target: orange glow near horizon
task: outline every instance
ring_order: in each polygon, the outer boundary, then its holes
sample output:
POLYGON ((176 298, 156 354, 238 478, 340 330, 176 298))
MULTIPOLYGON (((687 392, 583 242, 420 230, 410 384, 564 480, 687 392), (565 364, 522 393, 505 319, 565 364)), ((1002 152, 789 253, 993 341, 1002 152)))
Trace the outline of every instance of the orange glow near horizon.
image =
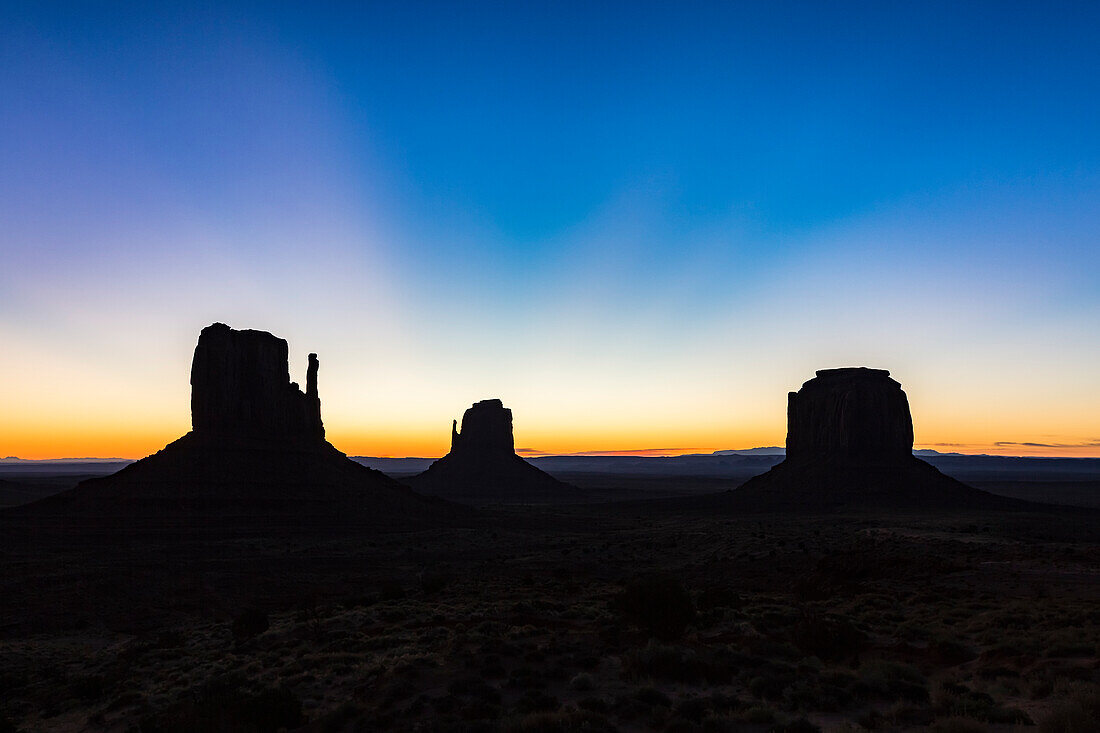
MULTIPOLYGON (((765 389, 731 386, 725 380, 654 388, 642 374, 624 387, 628 395, 645 394, 645 400, 617 398, 578 379, 559 392, 527 386, 498 391, 514 415, 516 451, 525 456, 584 454, 627 455, 677 455, 784 445, 786 431, 783 387, 798 387, 801 372, 765 389)), ((86 377, 74 369, 36 374, 35 382, 0 406, 0 455, 31 459, 88 457, 137 459, 157 451, 186 433, 190 427, 188 386, 184 374, 178 373, 135 375, 98 372, 86 377)), ((989 398, 948 380, 936 384, 919 374, 909 394, 916 432, 915 448, 957 453, 1029 456, 1100 457, 1093 406, 1040 391, 1020 392, 1010 405, 995 397, 1009 391, 1006 384, 989 398)), ((322 411, 330 443, 349 455, 385 457, 439 457, 448 451, 451 418, 460 418, 473 399, 457 399, 437 382, 404 383, 395 377, 393 390, 362 391, 358 374, 331 368, 325 374, 333 384, 323 396, 322 411)), ((171 364, 184 363, 191 345, 183 343, 171 364)), ((470 387, 474 396, 493 396, 494 391, 470 387)))
MULTIPOLYGON (((186 432, 186 426, 175 426, 154 430, 93 429, 89 426, 52 427, 36 426, 20 430, 9 424, 0 427, 0 457, 9 456, 33 460, 67 458, 112 458, 135 459, 154 453, 186 432)), ((586 433, 576 434, 517 431, 517 452, 526 457, 561 455, 669 456, 705 453, 723 450, 784 445, 783 433, 702 435, 697 431, 688 431, 683 440, 667 437, 586 433)), ((381 430, 375 434, 329 428, 328 440, 346 454, 380 457, 440 457, 450 448, 447 431, 434 430, 427 432, 381 430)), ((962 440, 915 442, 914 449, 932 449, 944 453, 1045 457, 1100 457, 1100 444, 1089 440, 1071 441, 1025 436, 1016 441, 962 440)))

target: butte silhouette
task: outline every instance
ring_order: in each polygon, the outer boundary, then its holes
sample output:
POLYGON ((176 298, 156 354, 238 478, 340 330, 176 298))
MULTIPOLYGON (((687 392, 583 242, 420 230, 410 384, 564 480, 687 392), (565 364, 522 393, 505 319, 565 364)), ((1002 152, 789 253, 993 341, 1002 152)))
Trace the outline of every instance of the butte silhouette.
POLYGON ((812 511, 872 508, 933 509, 1005 509, 1030 505, 977 490, 947 476, 929 464, 913 456, 913 425, 907 398, 899 383, 885 370, 854 367, 816 371, 816 377, 804 383, 799 391, 788 393, 788 428, 785 460, 731 492, 720 495, 730 508, 748 511, 812 511))
POLYGON ((420 496, 387 476, 352 461, 325 440, 317 386, 319 366, 316 354, 310 354, 305 393, 289 378, 287 342, 265 331, 236 330, 217 322, 201 331, 192 362, 191 389, 192 430, 156 453, 138 461, 109 476, 84 481, 71 490, 15 510, 30 514, 59 516, 82 520, 94 518, 172 523, 194 526, 196 516, 215 522, 234 523, 257 519, 291 525, 315 519, 374 524, 401 524, 470 513, 464 508, 420 496))
POLYGON ((451 448, 449 453, 432 464, 426 471, 409 479, 409 484, 419 492, 469 504, 540 503, 582 500, 584 495, 577 488, 556 479, 530 464, 515 453, 511 410, 504 407, 500 399, 490 399, 475 403, 463 414, 460 432, 456 421, 452 422, 451 448))

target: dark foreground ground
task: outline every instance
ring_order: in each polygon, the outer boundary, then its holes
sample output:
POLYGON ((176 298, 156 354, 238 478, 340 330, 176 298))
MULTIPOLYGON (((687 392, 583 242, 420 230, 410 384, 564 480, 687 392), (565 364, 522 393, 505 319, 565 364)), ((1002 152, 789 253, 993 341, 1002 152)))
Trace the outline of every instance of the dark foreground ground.
POLYGON ((559 508, 509 508, 456 530, 385 534, 347 530, 343 536, 197 527, 190 539, 168 543, 140 533, 73 536, 26 530, 0 517, 0 730, 177 731, 215 730, 698 731, 755 730, 999 730, 1100 731, 1100 522, 1095 514, 1075 512, 970 516, 723 517, 658 515, 631 504, 559 508))

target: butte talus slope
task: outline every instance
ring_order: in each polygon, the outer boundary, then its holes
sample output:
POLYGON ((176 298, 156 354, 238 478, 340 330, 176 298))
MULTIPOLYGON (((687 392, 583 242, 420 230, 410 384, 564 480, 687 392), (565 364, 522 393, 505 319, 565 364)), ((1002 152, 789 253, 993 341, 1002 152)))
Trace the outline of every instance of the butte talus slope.
POLYGON ((75 521, 106 520, 194 524, 197 517, 215 523, 280 519, 288 525, 316 520, 402 526, 466 515, 469 510, 418 495, 385 475, 354 462, 325 440, 317 387, 319 365, 316 355, 310 354, 305 393, 289 377, 287 341, 263 331, 235 330, 218 322, 202 330, 194 354, 191 377, 192 430, 163 449, 109 476, 84 481, 72 490, 14 510, 29 515, 69 518, 75 521))
POLYGON ((552 503, 584 500, 584 492, 556 479, 530 464, 515 453, 511 409, 505 408, 499 398, 477 402, 464 412, 460 432, 456 420, 452 425, 451 451, 435 462, 426 471, 409 479, 408 483, 419 492, 469 504, 501 504, 552 503))

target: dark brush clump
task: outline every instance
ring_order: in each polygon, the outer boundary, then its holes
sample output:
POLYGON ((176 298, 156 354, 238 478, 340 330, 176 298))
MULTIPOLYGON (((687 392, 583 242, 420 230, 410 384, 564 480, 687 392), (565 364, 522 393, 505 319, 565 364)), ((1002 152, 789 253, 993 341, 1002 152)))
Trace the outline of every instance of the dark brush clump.
POLYGON ((245 731, 252 733, 270 733, 299 727, 305 722, 301 702, 291 691, 281 687, 270 687, 255 691, 244 690, 239 679, 226 678, 213 680, 185 694, 178 701, 162 710, 151 713, 140 722, 141 733, 191 733, 195 731, 207 731, 214 733, 245 731))
POLYGON ((682 637, 687 627, 696 620, 696 612, 690 595, 679 580, 665 573, 651 573, 634 578, 627 583, 625 589, 611 603, 611 608, 624 622, 641 628, 657 639, 671 641, 682 637))
POLYGON ((792 643, 801 651, 809 656, 814 656, 824 661, 843 662, 855 662, 858 658, 859 652, 865 645, 866 635, 857 629, 849 619, 837 616, 827 616, 814 611, 805 610, 791 630, 792 643))
POLYGON ((236 617, 231 624, 231 632, 236 643, 241 644, 258 636, 268 630, 270 626, 267 614, 257 609, 248 609, 236 617))

